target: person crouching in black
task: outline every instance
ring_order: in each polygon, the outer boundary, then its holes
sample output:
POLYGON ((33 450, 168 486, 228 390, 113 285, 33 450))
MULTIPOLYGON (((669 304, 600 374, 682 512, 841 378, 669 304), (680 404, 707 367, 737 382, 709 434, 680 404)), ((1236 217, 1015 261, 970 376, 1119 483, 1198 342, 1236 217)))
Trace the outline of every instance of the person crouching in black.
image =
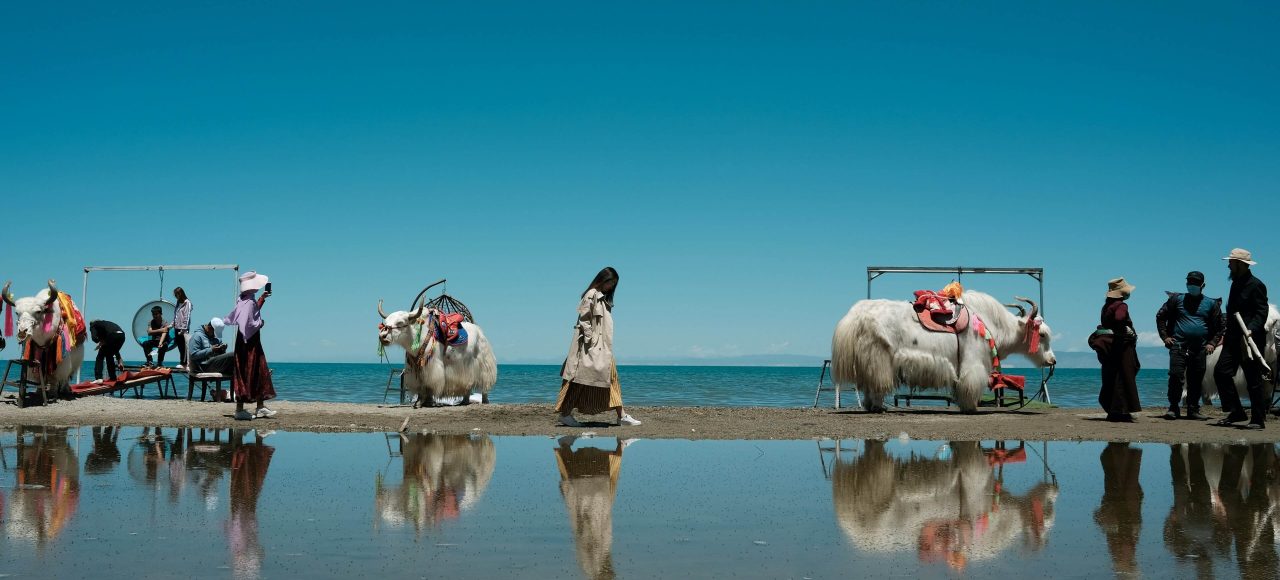
POLYGON ((1169 409, 1163 418, 1173 420, 1178 419, 1185 377, 1187 419, 1203 420, 1207 418, 1199 413, 1207 356, 1221 345, 1225 331, 1220 299, 1204 297, 1205 278, 1203 272, 1191 271, 1186 276, 1186 293, 1171 293, 1168 299, 1159 309, 1156 316, 1157 330, 1170 355, 1168 390, 1169 409))
POLYGON ((102 383, 103 362, 106 362, 109 380, 113 382, 117 380, 117 366, 124 367, 120 352, 126 340, 126 334, 118 325, 110 321, 102 320, 93 320, 89 326, 91 340, 96 344, 97 354, 94 367, 95 383, 102 383))

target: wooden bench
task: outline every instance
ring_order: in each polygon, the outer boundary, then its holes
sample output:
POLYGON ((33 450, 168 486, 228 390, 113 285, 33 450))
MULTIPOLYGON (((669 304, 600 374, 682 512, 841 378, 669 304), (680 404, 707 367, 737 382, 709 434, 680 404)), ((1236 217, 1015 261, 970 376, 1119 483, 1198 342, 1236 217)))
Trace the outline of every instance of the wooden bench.
POLYGON ((39 368, 39 360, 15 359, 9 359, 3 378, 0 382, 0 393, 7 387, 15 387, 18 391, 16 402, 19 408, 25 407, 26 401, 27 387, 33 387, 39 391, 42 405, 48 405, 48 387, 42 383, 30 380, 28 376, 28 370, 39 368), (9 377, 13 365, 19 366, 20 370, 18 378, 12 381, 9 377))

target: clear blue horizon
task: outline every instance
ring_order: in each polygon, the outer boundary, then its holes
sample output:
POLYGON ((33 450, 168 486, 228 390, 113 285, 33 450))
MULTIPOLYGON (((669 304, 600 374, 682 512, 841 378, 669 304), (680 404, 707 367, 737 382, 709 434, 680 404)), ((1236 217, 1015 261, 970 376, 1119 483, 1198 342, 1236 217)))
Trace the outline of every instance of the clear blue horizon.
MULTIPOLYGON (((1280 6, 1267 2, 1032 5, 920 3, 713 3, 444 5, 301 3, 159 4, 73 2, 11 5, 1 25, 0 178, 10 239, 0 273, 24 297, 52 278, 79 300, 84 265, 233 263, 271 275, 276 292, 265 313, 264 347, 270 360, 375 362, 378 298, 397 310, 436 278, 473 309, 502 363, 563 358, 578 296, 598 269, 611 264, 622 273, 615 316, 618 357, 670 359, 768 354, 825 355, 835 323, 865 291, 868 265, 1045 267, 1045 312, 1059 350, 1083 350, 1110 277, 1125 276, 1138 287, 1130 306, 1148 345, 1164 290, 1180 290, 1187 270, 1206 271, 1212 296, 1229 286, 1221 257, 1235 246, 1254 251, 1259 277, 1280 292, 1280 241, 1271 233, 1280 204, 1280 49, 1274 41, 1280 6)), ((161 293, 157 274, 101 273, 90 277, 89 317, 128 322, 140 305, 161 293)), ((180 284, 192 295, 197 321, 228 313, 232 297, 229 273, 169 272, 162 293, 180 284)), ((903 276, 877 280, 875 297, 906 298, 916 288, 943 286, 950 276, 903 276)), ((1037 291, 1031 279, 972 276, 965 285, 1006 298, 1037 291)))

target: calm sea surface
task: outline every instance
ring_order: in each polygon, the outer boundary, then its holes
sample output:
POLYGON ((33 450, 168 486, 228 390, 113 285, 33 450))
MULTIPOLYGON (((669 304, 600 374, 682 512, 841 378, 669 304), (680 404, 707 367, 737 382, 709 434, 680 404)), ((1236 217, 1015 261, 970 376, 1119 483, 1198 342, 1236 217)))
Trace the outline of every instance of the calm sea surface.
MULTIPOLYGON (((816 367, 620 366, 619 373, 626 404, 642 406, 724 406, 803 407, 812 405, 821 369, 816 367)), ((281 400, 382 403, 390 372, 400 367, 384 364, 352 364, 272 363, 276 390, 281 400)), ((554 403, 559 386, 559 365, 500 365, 498 382, 491 395, 491 401, 509 403, 554 403)), ((1099 371, 1087 369, 1058 369, 1048 387, 1054 404, 1066 407, 1096 407, 1099 371)), ((1139 391, 1144 405, 1159 406, 1164 405, 1167 371, 1161 369, 1141 370, 1138 379, 1139 391)), ((1041 371, 1033 369, 1010 369, 1011 373, 1028 375, 1028 395, 1037 390, 1041 371)), ((858 400, 852 393, 844 392, 841 397, 843 406, 855 406, 858 400)), ((821 404, 827 406, 833 405, 833 393, 822 393, 821 404)), ((83 376, 92 379, 92 364, 86 364, 83 376)), ((178 379, 185 394, 185 379, 178 379)), ((397 393, 393 392, 387 400, 396 400, 397 393)))
POLYGON ((588 439, 379 433, 327 434, 236 430, 27 427, 0 431, 0 575, 48 578, 846 578, 1106 578, 1275 578, 1280 564, 1280 456, 1275 445, 1177 445, 1077 442, 859 440, 787 441, 709 441, 588 439))

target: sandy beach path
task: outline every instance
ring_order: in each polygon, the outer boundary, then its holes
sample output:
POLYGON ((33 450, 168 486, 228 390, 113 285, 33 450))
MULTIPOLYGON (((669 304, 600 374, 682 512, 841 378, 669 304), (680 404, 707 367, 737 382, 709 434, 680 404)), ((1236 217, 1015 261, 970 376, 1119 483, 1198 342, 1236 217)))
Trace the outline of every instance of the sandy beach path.
MULTIPOLYGON (((270 405, 280 413, 274 418, 243 422, 232 419, 233 404, 106 397, 100 396, 21 409, 12 404, 0 404, 0 424, 69 426, 114 425, 224 428, 245 427, 293 431, 334 432, 397 431, 408 417, 407 430, 447 434, 480 433, 492 435, 556 435, 591 432, 603 437, 725 439, 893 438, 905 431, 911 438, 945 440, 1090 440, 1156 442, 1259 442, 1280 440, 1280 418, 1259 433, 1213 426, 1206 422, 1160 420, 1163 409, 1149 409, 1138 415, 1138 422, 1131 424, 1107 423, 1102 412, 1092 409, 1057 409, 1015 412, 986 409, 968 416, 940 408, 917 408, 874 415, 855 410, 772 408, 628 407, 628 412, 645 423, 636 427, 613 426, 613 414, 579 417, 588 427, 575 429, 556 425, 554 410, 547 404, 499 404, 419 409, 387 405, 281 401, 270 405)), ((1214 420, 1221 415, 1214 410, 1209 412, 1214 420)))

